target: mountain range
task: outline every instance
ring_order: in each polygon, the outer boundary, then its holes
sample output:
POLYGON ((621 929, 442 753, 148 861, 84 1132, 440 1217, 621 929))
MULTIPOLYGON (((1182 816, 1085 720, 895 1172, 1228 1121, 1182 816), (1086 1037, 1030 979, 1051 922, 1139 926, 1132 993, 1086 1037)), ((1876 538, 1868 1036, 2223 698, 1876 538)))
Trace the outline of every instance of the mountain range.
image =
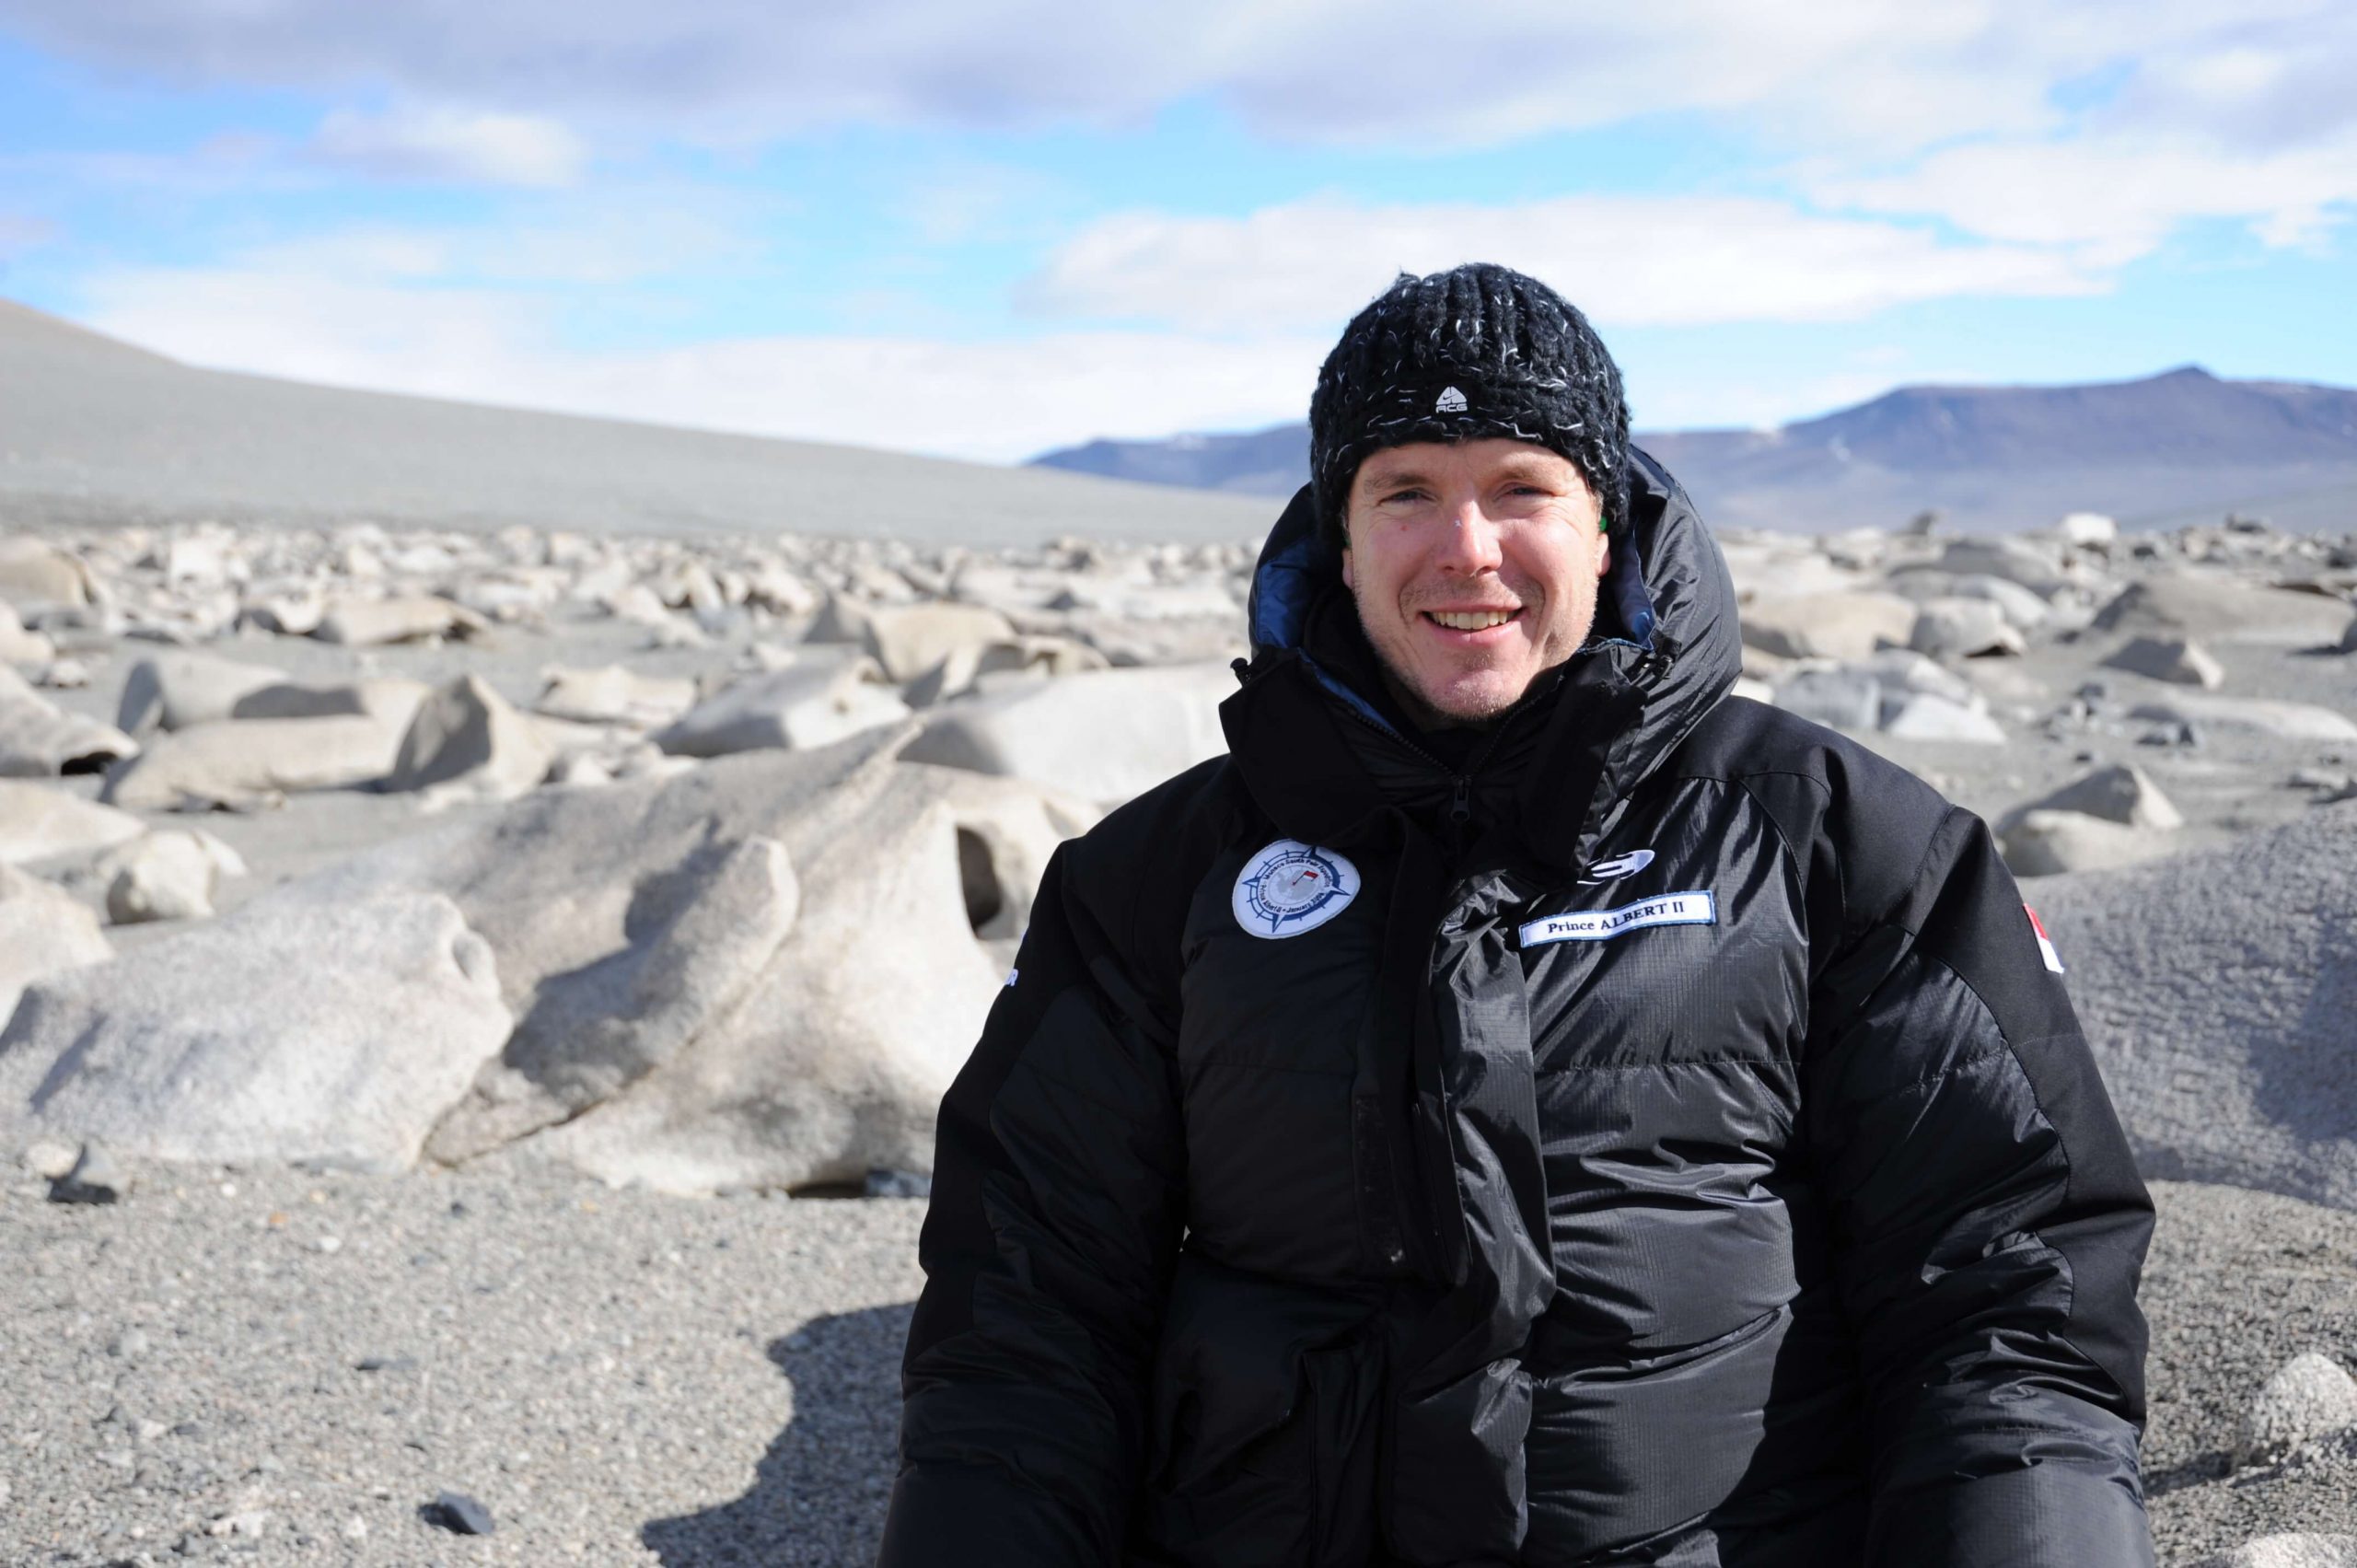
POLYGON ((1271 511, 1261 501, 1025 468, 954 461, 865 448, 714 433, 330 388, 192 366, 0 299, 0 523, 221 520, 489 528, 517 523, 595 532, 809 534, 981 545, 1036 543, 1059 535, 1157 540, 1242 540, 1266 531, 1271 511))
MULTIPOLYGON (((1707 516, 1719 523, 1812 532, 1899 524, 1928 509, 1962 531, 2008 530, 2040 525, 2072 509, 2107 512, 2131 527, 2166 527, 2236 512, 2264 515, 2285 528, 2357 528, 2357 390, 2293 382, 2225 379, 2188 366, 2139 380, 2053 387, 1909 386, 1832 413, 1764 431, 1716 430, 1639 433, 1634 439, 1678 475, 1707 516)), ((1271 497, 1288 494, 1306 479, 1306 425, 1290 424, 1243 434, 1180 436, 1158 441, 1097 441, 1038 456, 1033 464, 1097 475, 1271 497)))

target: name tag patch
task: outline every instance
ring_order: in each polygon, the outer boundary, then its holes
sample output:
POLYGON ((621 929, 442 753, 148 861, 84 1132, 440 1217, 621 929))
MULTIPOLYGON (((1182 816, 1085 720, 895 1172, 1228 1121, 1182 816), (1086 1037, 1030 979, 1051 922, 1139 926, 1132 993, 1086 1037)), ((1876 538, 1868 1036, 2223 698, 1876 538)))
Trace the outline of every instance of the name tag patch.
POLYGON ((1518 942, 1525 947, 1570 940, 1598 941, 1648 926, 1716 923, 1715 896, 1708 890, 1689 890, 1658 895, 1612 910, 1580 912, 1550 916, 1525 923, 1518 928, 1518 942))

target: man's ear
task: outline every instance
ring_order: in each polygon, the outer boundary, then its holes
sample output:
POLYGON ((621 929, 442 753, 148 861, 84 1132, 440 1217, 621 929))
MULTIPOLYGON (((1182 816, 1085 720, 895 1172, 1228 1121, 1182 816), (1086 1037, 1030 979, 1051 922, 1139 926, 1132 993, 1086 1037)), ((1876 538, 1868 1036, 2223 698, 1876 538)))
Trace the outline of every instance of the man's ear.
POLYGON ((1355 592, 1353 557, 1351 550, 1347 544, 1341 551, 1341 579, 1346 588, 1355 592))
POLYGON ((1596 542, 1596 557, 1595 562, 1596 575, 1600 580, 1609 570, 1611 552, 1611 540, 1609 532, 1599 523, 1596 542))

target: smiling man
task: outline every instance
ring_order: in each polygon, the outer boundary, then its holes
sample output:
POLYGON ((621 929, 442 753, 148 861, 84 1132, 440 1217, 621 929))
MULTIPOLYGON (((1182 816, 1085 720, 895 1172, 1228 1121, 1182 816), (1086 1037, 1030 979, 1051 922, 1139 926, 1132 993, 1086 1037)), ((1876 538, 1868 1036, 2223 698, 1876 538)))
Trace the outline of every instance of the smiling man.
POLYGON ((1251 596, 1252 660, 1223 713, 1232 750, 1143 796, 1059 853, 984 1036, 944 1106, 885 1565, 1511 1565, 2124 1567, 2152 1562, 2138 1473, 2144 1328, 2133 1298, 2152 1214, 2059 975, 1980 822, 1850 740, 1728 692, 1741 661, 1734 592, 1714 543, 1669 475, 1629 444, 1619 372, 1583 317, 1540 283, 1496 266, 1399 280, 1353 320, 1323 369, 1311 409, 1312 479, 1271 535, 1251 596))

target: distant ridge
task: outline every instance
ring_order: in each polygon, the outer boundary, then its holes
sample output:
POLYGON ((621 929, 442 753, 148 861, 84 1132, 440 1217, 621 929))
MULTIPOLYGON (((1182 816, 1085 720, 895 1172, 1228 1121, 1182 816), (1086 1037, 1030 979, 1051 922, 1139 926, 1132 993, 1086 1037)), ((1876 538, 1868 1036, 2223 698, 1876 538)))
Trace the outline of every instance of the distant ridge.
POLYGON ((393 526, 491 528, 517 523, 591 532, 809 534, 980 545, 1028 544, 1061 535, 1162 540, 1245 540, 1266 531, 1271 512, 1262 502, 1028 469, 961 462, 848 447, 728 435, 334 389, 192 367, 0 299, 0 533, 28 523, 190 520, 199 518, 319 525, 365 519, 393 526))
MULTIPOLYGON (((1986 530, 2038 526, 2072 508, 2107 511, 2132 524, 2160 526, 2238 510, 2265 512, 2285 528, 2357 528, 2357 390, 2291 382, 2223 379, 2191 365, 2135 381, 2054 387, 1906 387, 1840 412, 1768 431, 1641 432, 1636 440, 1672 470, 1715 522, 1810 531, 1896 524, 1933 508, 1958 528, 1986 530)), ((1183 436, 1170 441, 1096 442, 1041 455, 1034 464, 1106 476, 1273 496, 1289 493, 1306 479, 1306 426, 1294 424, 1243 435, 1183 436)))

